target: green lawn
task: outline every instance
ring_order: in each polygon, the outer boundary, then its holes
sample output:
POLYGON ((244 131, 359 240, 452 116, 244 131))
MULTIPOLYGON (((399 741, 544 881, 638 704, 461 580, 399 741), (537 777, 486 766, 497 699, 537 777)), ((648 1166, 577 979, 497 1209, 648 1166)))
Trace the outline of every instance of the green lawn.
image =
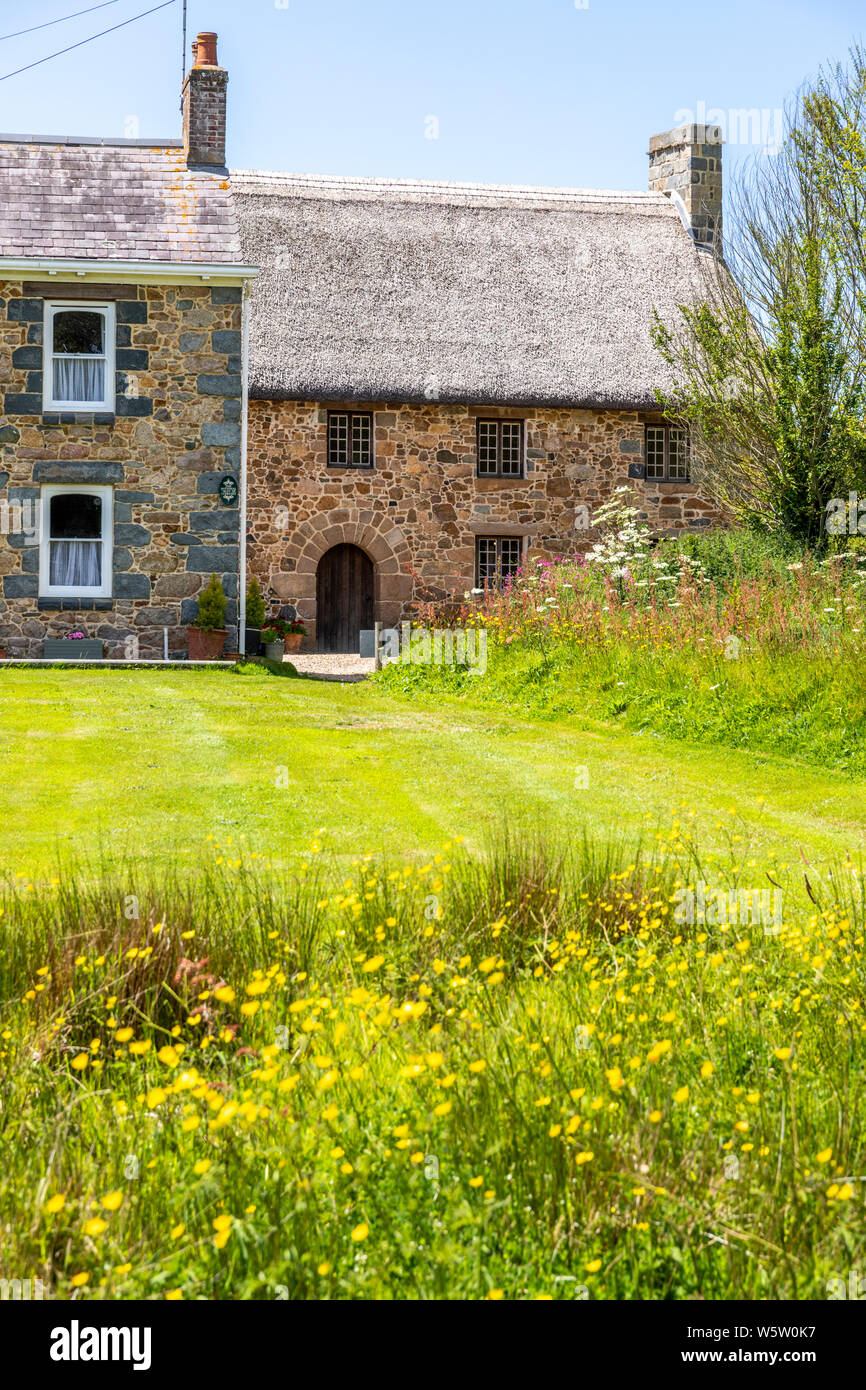
POLYGON ((866 825, 866 783, 776 756, 688 745, 650 735, 626 734, 583 716, 536 722, 452 700, 408 704, 368 684, 346 685, 228 672, 18 669, 0 675, 4 777, 0 802, 8 868, 33 873, 48 869, 58 857, 157 860, 174 855, 193 865, 202 857, 207 835, 240 841, 278 861, 291 861, 318 833, 323 849, 346 855, 360 851, 423 852, 458 833, 474 843, 504 817, 602 833, 669 825, 673 817, 695 810, 705 850, 722 839, 716 823, 747 822, 758 858, 796 859, 798 848, 813 857, 861 853, 866 825), (581 766, 588 771, 588 788, 575 788, 581 766))

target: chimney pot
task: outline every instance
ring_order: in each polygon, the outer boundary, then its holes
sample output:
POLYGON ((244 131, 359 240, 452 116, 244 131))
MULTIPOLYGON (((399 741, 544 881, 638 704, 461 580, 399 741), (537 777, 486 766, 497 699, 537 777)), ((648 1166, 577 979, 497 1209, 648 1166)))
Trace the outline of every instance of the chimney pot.
POLYGON ((218 35, 213 32, 205 32, 199 34, 195 45, 196 49, 195 65, 199 67, 218 67, 217 51, 218 35))

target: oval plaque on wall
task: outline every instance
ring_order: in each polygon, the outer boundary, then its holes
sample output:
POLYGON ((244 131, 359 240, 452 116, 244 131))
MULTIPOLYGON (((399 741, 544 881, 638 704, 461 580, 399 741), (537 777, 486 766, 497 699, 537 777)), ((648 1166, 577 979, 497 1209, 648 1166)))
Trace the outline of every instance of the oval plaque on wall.
POLYGON ((233 506, 237 503, 239 496, 239 487, 236 478, 232 475, 227 475, 220 482, 218 488, 219 497, 223 505, 228 506, 233 506))

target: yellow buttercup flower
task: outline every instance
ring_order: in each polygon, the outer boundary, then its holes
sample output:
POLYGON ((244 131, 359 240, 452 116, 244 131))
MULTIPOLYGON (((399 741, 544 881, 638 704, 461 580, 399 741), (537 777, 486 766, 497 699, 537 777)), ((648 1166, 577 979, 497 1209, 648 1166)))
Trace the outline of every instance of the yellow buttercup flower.
POLYGON ((361 1222, 351 1231, 351 1239, 357 1243, 364 1241, 368 1237, 369 1229, 367 1223, 361 1222))

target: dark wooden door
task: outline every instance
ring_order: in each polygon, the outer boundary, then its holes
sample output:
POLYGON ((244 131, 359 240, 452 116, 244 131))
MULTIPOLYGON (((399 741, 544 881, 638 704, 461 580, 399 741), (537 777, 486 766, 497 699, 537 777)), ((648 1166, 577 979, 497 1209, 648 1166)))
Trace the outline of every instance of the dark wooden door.
POLYGON ((317 649, 321 652, 350 652, 358 654, 361 628, 372 629, 374 625, 374 575, 373 564, 364 552, 352 544, 342 544, 334 547, 321 558, 317 573, 317 649))

